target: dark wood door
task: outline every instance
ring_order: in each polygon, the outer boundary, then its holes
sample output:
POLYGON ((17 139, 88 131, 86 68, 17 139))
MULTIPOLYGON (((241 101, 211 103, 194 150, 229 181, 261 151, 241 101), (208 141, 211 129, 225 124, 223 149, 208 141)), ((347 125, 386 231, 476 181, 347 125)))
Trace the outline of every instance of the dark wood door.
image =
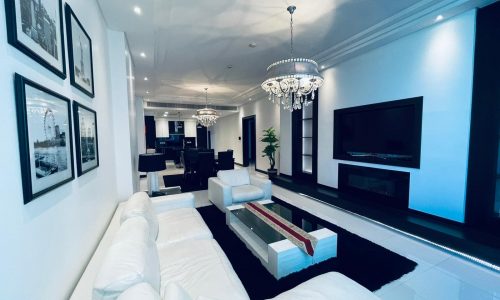
POLYGON ((255 115, 242 118, 242 141, 243 165, 246 167, 250 165, 250 163, 256 163, 256 126, 255 115))
POLYGON ((197 148, 199 148, 206 149, 208 145, 207 144, 207 127, 201 126, 203 125, 198 124, 197 127, 197 148))

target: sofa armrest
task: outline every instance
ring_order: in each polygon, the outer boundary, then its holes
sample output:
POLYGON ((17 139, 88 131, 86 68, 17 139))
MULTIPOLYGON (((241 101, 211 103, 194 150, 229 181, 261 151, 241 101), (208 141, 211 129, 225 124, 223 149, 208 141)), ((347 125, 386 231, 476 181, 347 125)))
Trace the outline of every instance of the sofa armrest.
POLYGON ((231 191, 232 187, 223 183, 221 180, 216 177, 212 177, 208 179, 208 199, 213 203, 224 213, 226 207, 232 205, 232 193, 231 191))
POLYGON ((156 213, 160 213, 171 210, 181 208, 195 208, 194 201, 194 195, 191 193, 181 193, 183 194, 178 194, 155 197, 151 198, 152 206, 156 213))
POLYGON ((375 294, 351 279, 337 272, 330 272, 315 277, 306 281, 291 289, 269 300, 291 300, 314 299, 345 299, 368 300, 380 300, 375 294))
POLYGON ((255 175, 250 175, 250 184, 256 186, 260 188, 264 191, 264 199, 271 199, 272 195, 272 182, 268 179, 259 177, 255 175))

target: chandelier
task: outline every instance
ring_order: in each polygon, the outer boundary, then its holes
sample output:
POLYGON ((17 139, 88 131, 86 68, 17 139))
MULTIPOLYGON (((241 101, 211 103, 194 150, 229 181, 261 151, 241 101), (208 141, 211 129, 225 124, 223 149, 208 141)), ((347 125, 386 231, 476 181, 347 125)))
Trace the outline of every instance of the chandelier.
POLYGON ((207 93, 208 88, 205 88, 206 103, 206 107, 202 109, 197 110, 195 117, 197 119, 198 123, 205 127, 209 127, 215 124, 217 119, 219 118, 219 115, 217 111, 211 108, 208 108, 208 91, 207 93))
POLYGON ((323 83, 323 78, 318 71, 318 65, 314 60, 303 58, 293 58, 293 14, 296 8, 295 6, 290 6, 286 9, 290 14, 290 32, 291 36, 290 43, 290 58, 273 63, 267 69, 266 80, 260 85, 269 95, 269 100, 275 103, 281 104, 283 108, 292 111, 296 109, 301 109, 303 104, 307 106, 312 101, 306 101, 307 95, 311 94, 311 99, 314 100, 314 93, 323 83))

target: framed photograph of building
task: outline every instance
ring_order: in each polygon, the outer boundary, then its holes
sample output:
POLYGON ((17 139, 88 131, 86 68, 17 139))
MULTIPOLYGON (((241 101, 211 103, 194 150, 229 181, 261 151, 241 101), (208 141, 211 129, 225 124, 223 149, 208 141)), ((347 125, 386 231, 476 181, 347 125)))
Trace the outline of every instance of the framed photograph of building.
POLYGON ((8 41, 10 44, 42 65, 60 77, 66 79, 65 48, 62 9, 62 0, 5 0, 7 33, 8 41))
POLYGON ((24 199, 25 204, 42 195, 74 179, 71 116, 70 100, 18 74, 15 74, 16 105, 20 154, 24 199))
POLYGON ((99 165, 98 145, 97 122, 96 111, 82 105, 75 101, 73 101, 73 115, 75 131, 75 140, 77 164, 77 174, 80 176, 98 167, 99 165))
POLYGON ((94 91, 93 63, 92 52, 92 43, 91 39, 69 5, 66 2, 65 7, 65 15, 68 44, 69 67, 70 71, 70 78, 71 84, 88 96, 94 98, 94 91))

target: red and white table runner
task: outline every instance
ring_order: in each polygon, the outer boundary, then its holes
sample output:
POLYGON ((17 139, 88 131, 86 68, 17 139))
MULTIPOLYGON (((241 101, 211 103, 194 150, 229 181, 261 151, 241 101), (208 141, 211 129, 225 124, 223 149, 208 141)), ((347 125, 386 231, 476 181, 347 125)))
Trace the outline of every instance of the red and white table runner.
POLYGON ((250 202, 244 204, 245 208, 251 212, 267 224, 280 233, 293 243, 295 245, 300 248, 306 253, 312 257, 317 243, 317 238, 311 235, 280 216, 276 213, 257 202, 250 202))

